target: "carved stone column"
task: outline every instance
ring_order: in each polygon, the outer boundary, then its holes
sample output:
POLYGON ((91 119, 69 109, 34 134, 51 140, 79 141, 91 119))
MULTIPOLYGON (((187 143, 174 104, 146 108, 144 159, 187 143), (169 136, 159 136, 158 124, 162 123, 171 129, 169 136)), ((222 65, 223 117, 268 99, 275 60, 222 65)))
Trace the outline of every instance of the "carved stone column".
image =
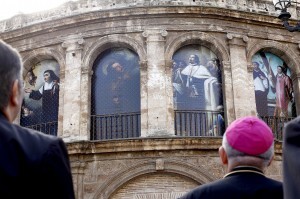
POLYGON ((146 38, 147 46, 147 105, 146 110, 142 110, 142 114, 147 114, 147 121, 142 121, 147 123, 147 130, 143 128, 142 136, 159 136, 174 135, 174 127, 172 121, 172 114, 168 111, 173 108, 168 96, 167 87, 171 88, 171 79, 166 74, 166 62, 164 58, 165 50, 165 38, 167 35, 167 31, 160 29, 148 29, 142 34, 146 38))
POLYGON ((71 165, 72 174, 74 187, 75 197, 78 199, 83 199, 84 197, 84 190, 83 188, 84 184, 83 180, 85 172, 86 163, 82 162, 72 162, 71 165))
POLYGON ((81 108, 80 99, 81 77, 82 52, 82 48, 84 41, 80 36, 70 36, 63 42, 62 47, 66 48, 66 59, 65 74, 64 97, 63 102, 64 100, 63 119, 63 133, 62 137, 66 140, 87 140, 88 135, 81 134, 80 129, 80 112, 81 108))
POLYGON ((240 35, 228 33, 227 35, 230 51, 230 60, 232 79, 232 88, 233 96, 234 110, 236 119, 245 116, 251 115, 255 115, 255 110, 249 102, 250 97, 249 93, 253 92, 248 90, 254 88, 249 86, 249 77, 247 68, 246 49, 246 44, 248 41, 248 37, 240 35))
POLYGON ((291 77, 293 82, 294 93, 294 97, 296 109, 297 115, 300 115, 300 98, 299 100, 300 92, 300 73, 299 73, 295 75, 291 75, 293 76, 291 77))
POLYGON ((140 68, 140 83, 141 89, 140 87, 141 105, 141 136, 146 136, 148 131, 148 94, 147 81, 148 83, 147 61, 143 60, 139 62, 140 68))
POLYGON ((224 73, 224 92, 223 92, 225 96, 224 96, 226 100, 223 102, 226 104, 224 104, 226 108, 224 110, 227 112, 225 113, 224 113, 227 117, 228 124, 235 120, 235 111, 234 102, 233 89, 232 80, 231 67, 230 62, 226 61, 224 61, 222 62, 224 73))
POLYGON ((252 62, 251 62, 247 64, 248 80, 249 86, 248 93, 249 97, 248 102, 250 106, 251 110, 251 115, 257 115, 256 102, 255 93, 253 77, 253 72, 254 68, 252 64, 252 62))

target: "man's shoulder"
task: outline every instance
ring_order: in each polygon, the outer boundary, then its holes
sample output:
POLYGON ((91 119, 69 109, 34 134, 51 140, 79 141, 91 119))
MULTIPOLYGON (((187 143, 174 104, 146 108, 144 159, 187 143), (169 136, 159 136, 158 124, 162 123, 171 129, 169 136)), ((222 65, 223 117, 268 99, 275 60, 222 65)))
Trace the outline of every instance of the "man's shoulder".
MULTIPOLYGON (((221 197, 223 193, 223 192, 216 191, 222 187, 230 185, 227 181, 226 179, 221 179, 216 181, 201 185, 188 192, 188 193, 181 197, 180 199, 196 199, 200 198, 207 199, 221 198, 221 197), (219 195, 220 193, 221 195, 219 195)), ((224 190, 226 190, 225 188, 224 190)))
POLYGON ((30 153, 38 155, 39 154, 41 155, 45 153, 50 147, 54 145, 58 145, 61 141, 62 142, 61 138, 58 138, 54 136, 47 135, 37 131, 19 126, 19 125, 7 123, 2 123, 0 124, 1 136, 2 140, 0 142, 8 144, 9 143, 14 143, 16 148, 16 146, 23 150, 25 154, 30 154, 30 153))
POLYGON ((51 135, 48 135, 38 131, 31 129, 19 126, 20 125, 14 125, 14 127, 17 131, 18 135, 19 136, 23 138, 29 142, 29 143, 33 144, 37 144, 42 143, 46 146, 57 142, 61 140, 62 139, 51 135))
POLYGON ((282 194, 282 182, 271 179, 266 177, 260 178, 260 175, 256 180, 245 178, 241 175, 240 176, 236 176, 232 178, 227 178, 221 179, 216 181, 201 185, 192 190, 182 197, 181 199, 196 199, 201 198, 205 199, 224 198, 231 198, 233 193, 236 195, 242 196, 246 194, 251 195, 251 194, 261 198, 261 190, 272 195, 279 195, 274 198, 281 198, 282 194), (240 182, 245 182, 245 184, 241 186, 240 182), (258 186, 257 182, 260 182, 258 186))

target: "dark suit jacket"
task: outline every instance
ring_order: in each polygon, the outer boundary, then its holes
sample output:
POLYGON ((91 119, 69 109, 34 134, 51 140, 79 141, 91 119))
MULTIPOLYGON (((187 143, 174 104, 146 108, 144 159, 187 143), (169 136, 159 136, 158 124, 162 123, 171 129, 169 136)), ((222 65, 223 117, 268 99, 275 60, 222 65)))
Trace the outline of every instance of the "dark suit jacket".
POLYGON ((284 129, 283 136, 283 169, 284 189, 284 193, 285 199, 299 199, 300 197, 300 161, 299 157, 300 153, 300 117, 297 117, 297 118, 293 120, 286 124, 284 129))
POLYGON ((52 136, 45 135, 41 133, 12 124, 7 120, 0 111, 0 198, 9 199, 21 198, 40 199, 75 199, 69 161, 67 151, 64 142, 59 138, 52 136))
POLYGON ((255 169, 251 167, 244 167, 242 168, 237 168, 223 179, 210 183, 202 185, 193 190, 182 197, 181 199, 270 199, 283 199, 283 192, 282 183, 278 181, 273 180, 264 176, 260 171, 255 169), (247 172, 248 169, 252 172, 247 172))

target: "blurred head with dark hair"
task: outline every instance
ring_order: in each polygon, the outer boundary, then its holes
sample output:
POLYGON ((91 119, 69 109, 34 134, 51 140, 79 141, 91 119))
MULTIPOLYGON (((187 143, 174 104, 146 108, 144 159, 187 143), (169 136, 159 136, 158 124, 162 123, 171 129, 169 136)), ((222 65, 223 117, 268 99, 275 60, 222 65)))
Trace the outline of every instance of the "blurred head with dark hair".
POLYGON ((9 121, 13 121, 17 115, 21 106, 23 97, 22 82, 21 78, 22 70, 22 63, 21 58, 18 52, 9 45, 4 42, 0 40, 0 94, 1 92, 0 99, 0 111, 6 116, 9 121))

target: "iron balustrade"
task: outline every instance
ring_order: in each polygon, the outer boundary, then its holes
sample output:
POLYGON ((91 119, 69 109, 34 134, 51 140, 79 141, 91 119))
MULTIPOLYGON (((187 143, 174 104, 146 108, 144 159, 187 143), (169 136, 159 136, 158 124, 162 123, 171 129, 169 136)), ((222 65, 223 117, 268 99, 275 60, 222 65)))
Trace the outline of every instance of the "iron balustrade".
MULTIPOLYGON (((186 110, 179 110, 181 111, 175 110, 175 135, 180 136, 210 136, 215 137, 224 135, 225 129, 225 125, 224 121, 220 123, 220 117, 217 115, 222 115, 223 117, 223 112, 212 111, 198 110, 192 110, 194 111, 186 110)), ((278 140, 282 140, 283 132, 283 128, 285 124, 296 117, 284 117, 266 116, 262 116, 261 119, 271 128, 274 135, 274 138, 278 140)))
POLYGON ((296 117, 284 117, 266 116, 261 116, 260 118, 264 121, 265 121, 267 125, 271 128, 274 135, 274 138, 278 140, 282 140, 283 136, 283 128, 286 123, 294 119, 296 117))
POLYGON ((140 112, 135 112, 131 113, 125 113, 105 115, 91 115, 91 140, 101 140, 116 139, 129 138, 140 137, 141 133, 140 116, 140 112))
POLYGON ((56 121, 53 122, 41 123, 33 125, 28 126, 24 126, 24 127, 32 129, 45 133, 45 134, 57 136, 57 134, 58 122, 56 121))
POLYGON ((218 111, 196 110, 175 110, 175 117, 174 121, 175 125, 175 135, 180 136, 210 136, 214 137, 223 135, 225 130, 225 124, 223 114, 223 112, 218 111))

